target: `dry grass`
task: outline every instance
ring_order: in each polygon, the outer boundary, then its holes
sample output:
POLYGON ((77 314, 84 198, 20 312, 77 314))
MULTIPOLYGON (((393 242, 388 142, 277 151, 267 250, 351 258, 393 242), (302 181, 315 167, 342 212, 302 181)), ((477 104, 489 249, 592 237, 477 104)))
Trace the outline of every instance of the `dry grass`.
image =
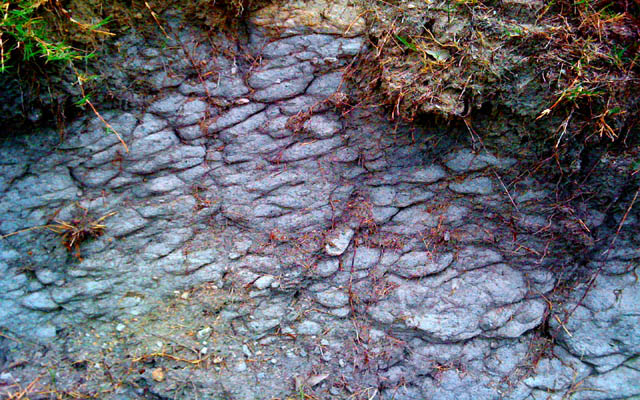
POLYGON ((33 227, 17 231, 0 237, 1 240, 19 234, 31 231, 45 229, 53 232, 59 235, 65 248, 77 258, 81 260, 80 249, 80 245, 88 239, 100 237, 104 232, 107 226, 103 223, 106 219, 116 214, 116 212, 110 212, 98 218, 94 218, 89 215, 88 209, 78 206, 80 212, 78 216, 69 221, 55 219, 49 224, 33 227))
POLYGON ((640 82, 640 4, 629 1, 599 0, 543 2, 538 10, 503 2, 487 1, 441 1, 428 3, 415 1, 362 1, 368 23, 370 51, 354 66, 350 78, 361 90, 360 106, 386 108, 392 118, 410 121, 428 115, 439 115, 451 120, 460 120, 470 127, 472 120, 486 118, 481 108, 490 103, 494 110, 507 110, 541 142, 550 142, 546 149, 564 156, 575 144, 617 142, 628 148, 633 145, 640 120, 640 96, 636 93, 640 82))
POLYGON ((80 244, 90 238, 97 238, 103 234, 106 226, 103 222, 108 218, 116 214, 114 211, 96 219, 89 219, 87 209, 84 213, 81 217, 68 221, 56 220, 54 224, 47 225, 46 228, 60 235, 63 244, 69 252, 75 252, 76 257, 80 259, 80 253, 79 248, 80 244))
POLYGON ((638 53, 640 36, 640 5, 628 4, 608 0, 595 2, 586 0, 575 4, 563 1, 553 8, 548 6, 541 18, 554 27, 551 33, 538 39, 546 41, 549 51, 535 55, 534 62, 540 67, 548 88, 556 93, 557 98, 551 106, 542 111, 540 118, 557 111, 564 115, 565 124, 560 127, 560 133, 571 132, 571 123, 574 132, 587 129, 586 141, 603 138, 613 141, 619 138, 626 140, 633 129, 637 129, 640 106, 637 90, 640 80, 640 53, 638 53))
POLYGON ((496 83, 521 62, 522 57, 503 44, 507 39, 508 32, 524 28, 512 26, 501 13, 495 14, 496 8, 477 2, 458 2, 442 1, 434 3, 362 1, 363 7, 367 9, 367 19, 372 50, 358 67, 364 72, 357 81, 362 89, 379 93, 376 104, 391 108, 392 117, 413 120, 419 113, 435 113, 447 116, 464 116, 474 105, 490 99, 493 93, 485 93, 485 87, 496 83))

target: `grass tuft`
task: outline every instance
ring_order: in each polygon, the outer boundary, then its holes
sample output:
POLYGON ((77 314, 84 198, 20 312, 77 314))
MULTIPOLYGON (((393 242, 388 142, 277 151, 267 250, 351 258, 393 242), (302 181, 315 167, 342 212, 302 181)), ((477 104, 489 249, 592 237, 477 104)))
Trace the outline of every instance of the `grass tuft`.
POLYGON ((82 210, 77 216, 69 221, 55 219, 49 224, 33 227, 14 232, 0 237, 1 240, 18 234, 36 230, 46 229, 59 235, 65 248, 78 259, 81 260, 80 249, 80 245, 88 239, 102 236, 106 228, 104 221, 108 218, 115 215, 117 212, 111 212, 95 219, 89 215, 88 209, 78 206, 82 210))

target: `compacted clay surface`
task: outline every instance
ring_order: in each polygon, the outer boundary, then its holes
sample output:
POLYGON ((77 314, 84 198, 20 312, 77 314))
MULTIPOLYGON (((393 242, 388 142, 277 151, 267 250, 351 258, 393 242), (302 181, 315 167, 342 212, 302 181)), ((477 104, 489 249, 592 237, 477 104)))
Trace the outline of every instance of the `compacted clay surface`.
MULTIPOLYGON (((130 110, 101 110, 102 115, 128 146, 128 151, 97 117, 88 115, 70 123, 63 141, 51 131, 5 140, 0 147, 0 234, 41 226, 0 240, 1 392, 9 397, 23 390, 34 398, 59 395, 108 399, 270 399, 274 398, 363 399, 623 399, 640 395, 639 285, 635 269, 640 255, 636 215, 631 211, 614 244, 595 249, 587 267, 600 271, 596 278, 558 295, 557 286, 585 255, 571 252, 573 240, 553 220, 552 187, 531 176, 511 184, 519 174, 519 161, 430 132, 429 128, 390 123, 380 111, 347 107, 352 95, 344 78, 347 65, 367 48, 356 11, 318 2, 318 10, 295 7, 265 9, 248 23, 246 35, 234 40, 221 36, 212 41, 196 28, 180 25, 168 15, 170 39, 162 45, 131 36, 121 39, 128 49, 113 59, 115 68, 145 84, 145 92, 131 93, 130 110), (90 232, 104 224, 104 234, 76 245, 68 240, 73 230, 90 232), (66 232, 71 254, 60 241, 66 232)), ((593 210, 578 219, 592 231, 604 222, 604 214, 593 210)))

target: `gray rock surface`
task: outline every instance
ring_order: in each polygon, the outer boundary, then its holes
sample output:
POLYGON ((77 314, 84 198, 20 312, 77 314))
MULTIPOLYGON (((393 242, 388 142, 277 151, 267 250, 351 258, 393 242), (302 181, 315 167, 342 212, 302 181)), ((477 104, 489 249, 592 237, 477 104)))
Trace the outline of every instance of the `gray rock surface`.
MULTIPOLYGON (((150 398, 283 398, 300 393, 292 382, 311 382, 316 398, 448 399, 629 398, 640 395, 638 370, 640 289, 635 270, 639 260, 636 210, 630 213, 614 249, 575 253, 570 227, 550 221, 549 186, 535 180, 519 181, 511 159, 447 142, 433 146, 433 133, 419 127, 390 123, 376 111, 355 108, 344 115, 327 101, 337 90, 348 91, 343 69, 362 47, 362 37, 343 38, 288 25, 283 37, 270 37, 253 25, 237 43, 224 36, 213 37, 215 48, 197 28, 180 26, 170 12, 166 16, 171 39, 146 44, 134 36, 124 40, 132 49, 114 58, 135 79, 147 79, 160 91, 152 97, 140 92, 136 111, 100 110, 129 146, 128 153, 92 114, 73 120, 61 144, 52 130, 6 139, 0 145, 0 234, 7 235, 0 243, 0 345, 4 379, 18 379, 23 387, 54 365, 57 387, 107 399, 150 398), (576 279, 578 287, 562 297, 553 289, 572 265, 599 271, 594 281, 576 279), (88 227, 104 224, 104 233, 70 245, 63 226, 88 227), (204 71, 182 62, 186 51, 204 71), (107 374, 123 384, 112 385, 95 377, 107 374), (151 374, 154 368, 163 368, 163 380, 151 374), (506 183, 510 194, 502 192, 498 176, 506 183), (556 345, 546 342, 547 333, 555 335, 556 345), (37 228, 57 224, 58 232, 37 228), (204 84, 192 77, 206 76, 204 84)), ((606 220, 595 215, 586 222, 606 220)))

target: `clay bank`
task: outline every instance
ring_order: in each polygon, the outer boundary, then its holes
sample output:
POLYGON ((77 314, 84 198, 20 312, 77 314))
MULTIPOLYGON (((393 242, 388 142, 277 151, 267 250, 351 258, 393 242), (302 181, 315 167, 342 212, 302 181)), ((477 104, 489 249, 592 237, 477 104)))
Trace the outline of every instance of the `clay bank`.
MULTIPOLYGON (((115 103, 105 101, 65 122, 62 136, 52 127, 3 137, 0 147, 0 392, 4 398, 195 399, 513 399, 628 399, 640 397, 640 303, 637 174, 624 182, 626 159, 600 160, 581 184, 573 183, 574 197, 559 197, 558 180, 531 162, 533 150, 514 151, 500 141, 521 129, 514 114, 483 116, 489 95, 473 103, 463 100, 476 81, 435 91, 414 110, 401 99, 395 109, 362 100, 374 91, 393 101, 401 69, 388 70, 377 88, 361 85, 380 43, 371 40, 370 11, 357 1, 281 1, 250 11, 234 34, 208 32, 173 7, 154 13, 153 35, 132 32, 113 39, 120 51, 106 54, 110 84, 127 88, 115 103), (587 187, 608 172, 621 184, 588 193, 587 187), (400 118, 400 111, 439 112, 435 118, 400 118), (507 136, 492 139, 492 120, 507 136)), ((422 50, 400 33, 389 37, 410 61, 422 50)), ((432 68, 450 55, 425 47, 432 68)), ((534 5, 522 3, 524 19, 536 15, 534 5)), ((430 26, 436 36, 444 24, 439 16, 430 26)), ((515 66, 503 64, 494 75, 509 74, 515 66)), ((412 95, 424 95, 424 86, 413 86, 412 95)), ((464 25, 454 14, 450 29, 464 25)), ((411 61, 404 72, 415 74, 411 61)))

